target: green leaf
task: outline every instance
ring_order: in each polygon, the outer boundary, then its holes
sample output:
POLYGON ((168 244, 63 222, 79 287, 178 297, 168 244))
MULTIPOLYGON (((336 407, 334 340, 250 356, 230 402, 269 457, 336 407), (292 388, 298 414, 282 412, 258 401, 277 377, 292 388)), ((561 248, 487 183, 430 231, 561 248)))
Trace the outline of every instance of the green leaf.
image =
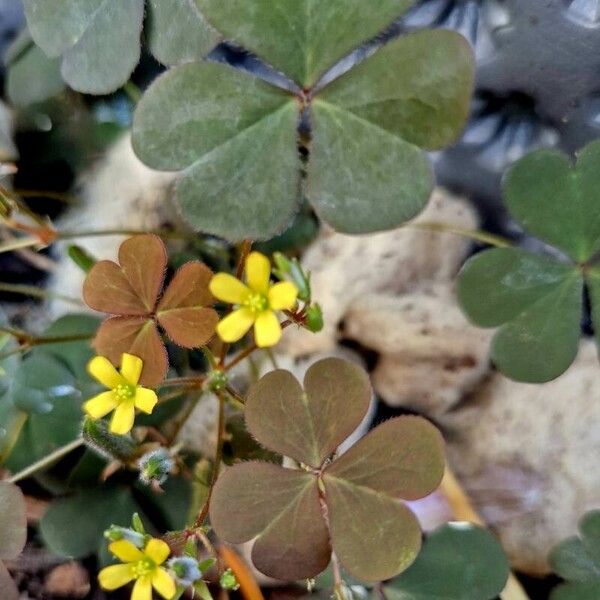
POLYGON ((556 588, 551 595, 551 600, 591 600, 599 597, 600 591, 600 511, 596 510, 588 513, 580 520, 579 525, 580 536, 569 538, 555 547, 548 558, 553 571, 569 582, 556 588))
POLYGON ((573 583, 560 585, 551 592, 550 600, 597 600, 600 596, 600 583, 595 582, 593 583, 573 583))
POLYGON ((336 357, 318 361, 308 369, 304 381, 304 391, 292 374, 283 370, 277 370, 267 374, 252 387, 247 398, 245 416, 248 429, 255 438, 269 449, 317 468, 358 426, 367 412, 371 396, 371 389, 368 377, 362 368, 336 357))
POLYGON ((178 170, 187 168, 177 186, 176 197, 185 218, 196 228, 234 241, 249 237, 256 239, 268 238, 282 231, 299 206, 300 164, 296 146, 298 110, 289 95, 249 75, 221 64, 203 63, 176 67, 160 77, 149 89, 139 104, 134 118, 133 141, 135 153, 149 166, 162 170, 178 170))
POLYGON ((366 10, 363 0, 279 0, 275 3, 271 0, 230 0, 226 3, 221 0, 195 0, 208 21, 226 36, 235 40, 293 79, 303 88, 311 88, 327 70, 363 42, 374 36, 410 7, 412 0, 378 0, 376 5, 366 10))
POLYGON ((148 18, 146 34, 149 48, 152 53, 159 62, 169 66, 202 59, 216 45, 219 40, 218 34, 210 28, 196 6, 195 0, 148 0, 148 18))
POLYGON ((365 581, 379 581, 387 579, 406 569, 417 556, 421 543, 421 533, 418 522, 409 509, 395 499, 400 498, 409 500, 421 498, 432 492, 440 483, 444 469, 443 443, 440 433, 425 420, 419 417, 399 417, 388 421, 376 428, 325 469, 323 479, 325 487, 333 547, 346 571, 352 576, 365 581), (351 523, 360 523, 360 527, 351 526, 351 523))
POLYGON ((580 324, 583 308, 583 279, 577 267, 560 263, 552 259, 535 255, 523 250, 502 248, 485 251, 471 258, 460 273, 458 281, 458 295, 462 308, 473 323, 483 327, 501 326, 492 343, 492 358, 498 368, 506 375, 518 381, 540 383, 556 378, 568 368, 576 356, 580 335, 580 324))
POLYGON ((46 100, 62 92, 66 88, 60 72, 60 58, 48 58, 39 47, 32 42, 28 32, 24 31, 7 52, 13 51, 14 55, 7 63, 6 93, 10 102, 18 106, 25 106, 46 100))
POLYGON ((575 262, 584 263, 600 250, 600 213, 597 209, 600 202, 600 141, 595 141, 584 148, 578 155, 577 163, 574 167, 567 156, 555 150, 542 150, 529 154, 515 164, 507 174, 505 188, 506 203, 510 211, 529 233, 565 251, 575 262))
POLYGON ((474 74, 474 59, 469 43, 460 35, 455 32, 446 30, 426 30, 399 37, 328 85, 318 94, 318 99, 333 105, 416 146, 430 150, 439 149, 454 141, 458 136, 468 117, 474 74))
POLYGON ((37 351, 24 361, 16 379, 11 399, 16 408, 29 413, 27 420, 7 462, 8 467, 15 472, 22 469, 76 438, 79 434, 82 417, 80 392, 77 388, 72 374, 62 363, 50 355, 37 351))
POLYGON ((365 121, 345 110, 317 99, 313 102, 312 117, 313 133, 312 150, 308 173, 308 196, 318 215, 338 231, 345 233, 365 233, 391 229, 417 215, 427 203, 433 186, 433 174, 427 159, 421 150, 413 145, 369 122, 365 121))
POLYGON ((270 463, 246 462, 228 468, 220 475, 213 492, 210 508, 210 522, 219 536, 232 543, 241 543, 257 537, 252 552, 253 563, 262 572, 270 576, 286 580, 302 579, 314 576, 326 568, 330 557, 330 551, 327 529, 320 510, 317 479, 310 473, 287 469, 270 463))
POLYGON ((84 93, 103 94, 109 93, 126 83, 139 60, 140 52, 140 38, 144 8, 144 0, 126 0, 119 2, 108 0, 24 0, 24 4, 28 25, 34 40, 50 58, 62 55, 62 76, 72 88, 84 93))
POLYGON ((132 513, 141 511, 127 488, 103 486, 94 489, 82 490, 74 495, 54 502, 40 521, 40 532, 45 543, 55 554, 75 558, 83 558, 97 552, 104 544, 103 532, 112 524, 129 528, 132 513))
POLYGON ((427 537, 421 552, 412 566, 404 573, 384 587, 386 597, 390 600, 490 600, 497 597, 505 586, 509 572, 509 564, 498 542, 490 532, 469 523, 450 523, 439 528, 427 537))
POLYGON ((6 482, 0 482, 0 559, 15 559, 21 552, 25 546, 27 534, 27 526, 24 497, 21 491, 16 485, 6 482))

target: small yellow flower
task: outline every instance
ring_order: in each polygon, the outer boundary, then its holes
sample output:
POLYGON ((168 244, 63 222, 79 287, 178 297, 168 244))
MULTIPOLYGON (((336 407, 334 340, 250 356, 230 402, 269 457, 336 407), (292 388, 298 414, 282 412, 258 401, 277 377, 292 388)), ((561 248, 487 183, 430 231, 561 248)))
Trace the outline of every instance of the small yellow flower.
POLYGON ((254 324, 255 343, 260 347, 268 347, 277 344, 283 333, 275 311, 293 309, 297 301, 298 288, 291 282, 270 283, 271 266, 267 257, 258 252, 251 252, 247 258, 245 266, 246 285, 230 274, 218 273, 210 280, 209 289, 216 299, 239 306, 236 310, 220 321, 217 327, 217 333, 224 342, 231 343, 240 340, 254 324))
POLYGON ((147 414, 151 414, 157 402, 157 396, 154 391, 138 385, 144 363, 139 357, 126 353, 122 355, 120 372, 118 372, 107 358, 98 355, 88 363, 88 373, 110 390, 99 394, 86 402, 83 406, 84 411, 95 420, 101 418, 115 410, 110 424, 110 431, 116 434, 123 435, 131 431, 134 423, 136 408, 147 414))
POLYGON ((135 580, 130 600, 152 600, 152 587, 164 598, 169 600, 176 595, 176 583, 169 573, 161 566, 169 556, 170 552, 169 546, 162 540, 151 538, 142 551, 133 544, 125 539, 114 542, 109 545, 109 551, 125 564, 111 565, 101 570, 98 576, 99 585, 105 590, 111 591, 121 587, 135 580))

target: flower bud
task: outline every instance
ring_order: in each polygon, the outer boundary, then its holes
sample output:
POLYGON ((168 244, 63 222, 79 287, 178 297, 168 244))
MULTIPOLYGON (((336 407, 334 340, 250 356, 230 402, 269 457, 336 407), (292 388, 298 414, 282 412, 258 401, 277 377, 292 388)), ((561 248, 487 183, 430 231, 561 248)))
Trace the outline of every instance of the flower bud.
POLYGON ((138 462, 138 466, 140 473, 140 480, 148 486, 154 481, 160 485, 166 481, 174 466, 174 461, 170 453, 165 448, 159 448, 143 455, 138 462))
POLYGON ((322 330, 324 325, 324 321, 322 311, 318 304, 314 304, 309 306, 306 312, 305 321, 306 326, 311 332, 316 333, 322 330))
POLYGON ((88 447, 89 447, 102 457, 111 460, 118 460, 125 463, 133 457, 136 449, 136 445, 133 439, 127 435, 115 435, 109 432, 106 421, 87 418, 83 422, 82 435, 88 447))
POLYGON ((145 536, 131 529, 113 525, 111 525, 104 533, 104 537, 111 542, 122 540, 125 540, 130 542, 139 549, 143 548, 145 544, 145 536))
POLYGON ((226 569, 223 573, 220 578, 220 585, 222 589, 232 591, 236 591, 240 587, 238 582, 236 578, 231 569, 226 569))
POLYGON ((185 587, 189 587, 202 577, 202 573, 199 567, 197 560, 189 556, 173 557, 168 563, 168 566, 175 578, 177 583, 185 587))

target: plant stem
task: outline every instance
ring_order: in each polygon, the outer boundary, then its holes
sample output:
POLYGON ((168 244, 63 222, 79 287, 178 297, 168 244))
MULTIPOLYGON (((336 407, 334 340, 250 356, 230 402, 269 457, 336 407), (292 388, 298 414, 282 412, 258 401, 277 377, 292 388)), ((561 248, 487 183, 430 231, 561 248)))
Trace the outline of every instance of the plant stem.
POLYGON ((217 394, 219 402, 219 409, 217 433, 216 447, 213 470, 212 476, 207 498, 202 509, 192 527, 192 529, 197 529, 201 527, 208 513, 212 493, 220 471, 220 466, 222 461, 225 426, 225 405, 226 399, 223 394, 217 394))
POLYGON ((43 469, 50 466, 54 463, 61 459, 72 451, 85 444, 82 437, 80 437, 75 440, 59 448, 47 456, 43 458, 9 478, 8 482, 15 483, 26 478, 43 469))
POLYGON ((127 81, 123 86, 123 90, 127 95, 135 106, 139 102, 142 96, 142 93, 138 86, 131 81, 127 81))
POLYGON ((443 223, 429 222, 413 222, 405 225, 405 227, 433 232, 444 233, 448 233, 457 235, 493 246, 501 248, 505 248, 513 246, 513 242, 503 237, 477 230, 472 230, 443 223))
POLYGON ((196 238, 195 234, 191 233, 168 230, 147 230, 125 229, 108 229, 104 230, 92 230, 70 231, 57 232, 57 240, 67 240, 85 237, 97 237, 117 235, 129 235, 146 234, 150 233, 166 239, 187 239, 192 240, 196 238))
MULTIPOLYGON (((446 465, 445 473, 440 488, 449 503, 455 517, 459 520, 468 521, 486 527, 486 524, 482 518, 475 509, 463 488, 448 465, 446 465)), ((511 571, 506 585, 500 596, 501 600, 529 600, 529 597, 514 574, 511 571)))

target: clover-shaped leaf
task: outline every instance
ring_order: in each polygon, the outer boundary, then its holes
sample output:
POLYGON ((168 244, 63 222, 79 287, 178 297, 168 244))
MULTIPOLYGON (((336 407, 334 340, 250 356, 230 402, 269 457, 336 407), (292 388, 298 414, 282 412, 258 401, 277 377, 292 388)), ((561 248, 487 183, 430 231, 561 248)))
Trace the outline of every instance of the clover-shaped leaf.
POLYGON ((600 596, 600 511, 593 511, 586 514, 579 523, 580 537, 575 536, 564 541, 554 548, 550 555, 549 560, 554 571, 567 581, 553 590, 550 600, 594 600, 600 596))
POLYGON ((93 342, 93 346, 99 354, 118 364, 123 353, 129 353, 140 357, 144 364, 140 382, 145 385, 156 386, 163 380, 168 368, 168 360, 166 350, 158 329, 159 325, 174 343, 185 348, 193 348, 205 345, 213 335, 219 316, 210 306, 214 300, 207 287, 213 272, 201 262, 189 262, 179 268, 159 300, 163 285, 167 263, 165 244, 156 236, 149 234, 135 236, 123 242, 119 249, 119 264, 109 261, 101 261, 95 264, 87 276, 83 288, 84 300, 91 308, 114 315, 102 323, 93 342))
POLYGON ((302 166, 297 149, 299 121, 307 109, 312 130, 306 194, 319 215, 340 231, 355 233, 389 229, 416 215, 424 207, 433 186, 431 169, 421 149, 441 148, 457 136, 467 116, 473 77, 473 61, 468 43, 458 34, 448 31, 413 33, 390 43, 333 83, 320 85, 317 80, 344 55, 388 24, 410 5, 406 0, 384 0, 373 11, 357 0, 322 2, 311 0, 283 1, 253 0, 224 3, 211 0, 197 0, 198 7, 218 30, 256 52, 261 58, 279 68, 299 85, 293 94, 224 64, 194 64, 176 68, 161 76, 149 89, 136 109, 133 131, 133 147, 140 158, 153 169, 183 171, 175 194, 185 217, 195 228, 233 240, 269 238, 283 230, 302 201, 302 166))
POLYGON ((8 559, 15 559, 22 551, 26 541, 27 527, 24 496, 16 485, 6 482, 0 482, 0 588, 3 600, 17 600, 19 596, 17 588, 1 560, 8 559))
MULTIPOLYGON (((110 0, 23 0, 29 29, 36 44, 51 58, 61 57, 61 69, 63 78, 72 88, 85 93, 104 94, 112 92, 127 82, 140 59, 140 42, 144 13, 144 0, 121 0, 117 2, 110 0)), ((217 36, 208 26, 194 4, 194 0, 149 0, 150 25, 148 34, 150 49, 159 61, 169 64, 200 59, 216 44, 217 36)))
POLYGON ((268 449, 291 457, 304 467, 298 471, 270 463, 245 462, 226 469, 217 480, 210 506, 211 523, 221 538, 232 543, 240 543, 256 538, 252 553, 254 565, 265 574, 281 579, 300 579, 314 576, 327 567, 333 549, 348 574, 366 581, 377 581, 392 577, 409 566, 417 555, 422 540, 417 520, 399 498, 411 500, 423 497, 435 489, 441 480, 444 464, 441 435, 433 426, 420 417, 401 417, 389 420, 372 431, 340 457, 329 461, 335 450, 358 425, 367 412, 371 393, 367 375, 359 367, 338 358, 317 361, 307 372, 303 389, 289 372, 278 370, 265 375, 249 392, 245 411, 248 430, 268 449))
POLYGON ((575 166, 561 152, 542 150, 528 155, 516 163, 508 172, 504 189, 507 206, 514 217, 519 220, 527 231, 566 254, 565 259, 537 255, 523 249, 505 248, 486 250, 467 261, 459 277, 458 292, 461 305, 472 322, 483 327, 500 327, 492 343, 492 359, 502 372, 515 380, 534 383, 549 381, 563 373, 573 361, 578 349, 583 308, 584 283, 589 289, 596 334, 600 337, 600 266, 595 262, 600 245, 600 142, 593 142, 580 152, 575 166))
POLYGON ((499 543, 490 532, 470 523, 458 522, 444 525, 427 536, 419 556, 409 569, 387 584, 384 589, 385 597, 390 600, 491 600, 497 597, 505 586, 509 572, 509 563, 499 543))

